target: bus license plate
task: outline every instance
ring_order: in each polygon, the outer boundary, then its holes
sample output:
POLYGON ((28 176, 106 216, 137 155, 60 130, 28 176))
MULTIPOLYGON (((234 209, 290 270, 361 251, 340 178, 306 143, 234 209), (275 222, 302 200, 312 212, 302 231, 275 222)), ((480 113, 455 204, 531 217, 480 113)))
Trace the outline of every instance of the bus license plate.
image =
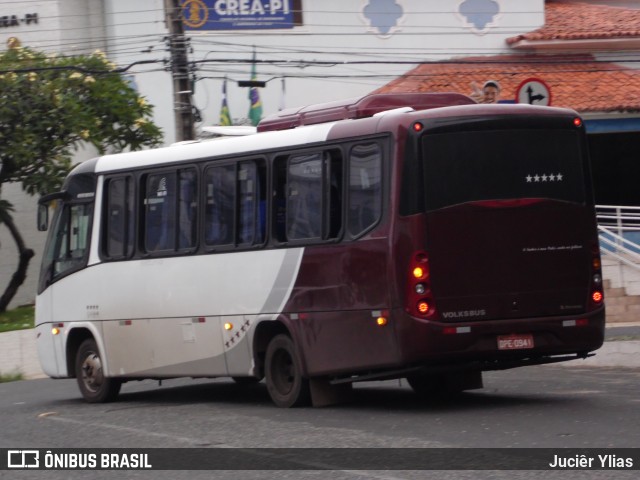
POLYGON ((529 349, 534 348, 534 343, 532 334, 519 334, 515 335, 498 336, 498 350, 506 350, 529 349))

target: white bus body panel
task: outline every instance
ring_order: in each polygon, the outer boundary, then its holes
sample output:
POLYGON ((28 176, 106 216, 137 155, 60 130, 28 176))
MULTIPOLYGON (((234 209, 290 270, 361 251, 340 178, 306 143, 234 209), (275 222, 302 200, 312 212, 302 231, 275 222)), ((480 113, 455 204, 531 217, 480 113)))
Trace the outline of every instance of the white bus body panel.
POLYGON ((253 367, 251 342, 256 321, 276 318, 283 308, 292 290, 303 254, 303 248, 294 248, 205 255, 160 258, 95 264, 56 282, 40 297, 39 302, 51 295, 59 300, 52 305, 52 322, 64 322, 63 335, 59 335, 58 345, 49 346, 51 324, 41 326, 43 333, 39 339, 42 365, 52 366, 50 350, 55 352, 57 371, 45 372, 51 376, 67 376, 64 353, 67 335, 72 328, 90 326, 106 361, 104 366, 107 376, 153 377, 249 375, 253 367), (232 326, 228 331, 224 327, 225 322, 232 326))
POLYGON ((52 325, 51 312, 51 290, 47 289, 36 297, 35 319, 36 339, 36 346, 42 370, 47 375, 54 378, 59 377, 58 361, 55 356, 54 351, 53 340, 51 332, 52 325))
POLYGON ((99 157, 95 167, 97 180, 91 245, 87 267, 55 282, 37 297, 38 312, 47 312, 47 318, 38 317, 38 348, 43 369, 51 377, 68 377, 65 357, 66 341, 71 330, 83 326, 91 331, 105 360, 103 366, 106 376, 150 377, 252 375, 254 366, 252 352, 253 333, 258 322, 277 318, 289 297, 296 278, 304 250, 300 248, 249 251, 146 259, 103 263, 99 255, 99 246, 104 178, 104 173, 160 166, 164 164, 259 152, 325 141, 334 123, 328 123, 254 135, 99 157), (51 331, 52 323, 64 323, 62 333, 52 338, 51 331))
POLYGON ((96 173, 99 174, 117 170, 126 170, 159 166, 163 164, 181 161, 199 160, 216 157, 234 155, 242 153, 261 152, 279 148, 286 148, 294 146, 325 141, 334 123, 329 123, 296 128, 284 131, 267 132, 245 137, 232 137, 218 140, 182 145, 176 145, 168 147, 134 152, 128 152, 101 157, 96 164, 96 173))

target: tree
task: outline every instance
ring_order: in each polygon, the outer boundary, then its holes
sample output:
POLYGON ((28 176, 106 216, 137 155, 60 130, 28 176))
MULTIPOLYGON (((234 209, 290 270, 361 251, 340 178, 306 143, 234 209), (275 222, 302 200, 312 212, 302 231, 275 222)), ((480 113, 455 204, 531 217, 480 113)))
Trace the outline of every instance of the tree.
MULTIPOLYGON (((0 189, 5 182, 19 182, 25 192, 31 195, 48 193, 58 190, 71 167, 73 154, 82 143, 90 143, 101 153, 121 151, 127 149, 135 150, 159 145, 162 139, 162 132, 151 120, 152 108, 115 69, 102 52, 97 51, 90 55, 66 57, 54 57, 26 48, 14 48, 0 53, 0 189)), ((7 226, 18 248, 19 254, 18 267, 0 300, 0 312, 4 311, 24 280, 33 251, 27 247, 11 216, 12 205, 5 201, 0 201, 0 222, 7 226)))

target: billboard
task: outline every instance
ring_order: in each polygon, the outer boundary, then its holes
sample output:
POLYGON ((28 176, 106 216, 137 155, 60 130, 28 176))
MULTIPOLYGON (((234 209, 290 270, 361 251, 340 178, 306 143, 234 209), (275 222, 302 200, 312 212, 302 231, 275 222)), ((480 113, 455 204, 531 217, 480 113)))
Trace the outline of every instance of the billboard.
POLYGON ((259 29, 291 29, 295 26, 302 24, 301 17, 301 0, 182 0, 181 4, 184 29, 193 31, 230 30, 259 29))

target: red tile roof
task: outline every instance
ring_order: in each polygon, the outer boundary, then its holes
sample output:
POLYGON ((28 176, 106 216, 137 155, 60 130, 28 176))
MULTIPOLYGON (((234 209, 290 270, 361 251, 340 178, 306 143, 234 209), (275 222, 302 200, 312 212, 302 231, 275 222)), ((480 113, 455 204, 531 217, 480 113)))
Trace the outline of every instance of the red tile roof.
POLYGON ((640 112, 640 70, 629 69, 608 62, 596 61, 591 55, 561 56, 523 55, 517 56, 506 55, 502 56, 463 58, 445 62, 422 64, 379 89, 374 93, 415 92, 455 92, 471 94, 473 81, 481 86, 488 79, 496 80, 501 84, 501 100, 514 100, 518 86, 525 80, 532 77, 541 79, 550 87, 553 106, 569 107, 581 112, 640 112))
POLYGON ((507 39, 507 43, 511 45, 521 40, 535 41, 562 40, 607 39, 618 39, 634 37, 640 37, 640 10, 600 5, 594 5, 577 2, 565 3, 559 3, 552 1, 547 1, 545 8, 545 25, 537 30, 507 39))

